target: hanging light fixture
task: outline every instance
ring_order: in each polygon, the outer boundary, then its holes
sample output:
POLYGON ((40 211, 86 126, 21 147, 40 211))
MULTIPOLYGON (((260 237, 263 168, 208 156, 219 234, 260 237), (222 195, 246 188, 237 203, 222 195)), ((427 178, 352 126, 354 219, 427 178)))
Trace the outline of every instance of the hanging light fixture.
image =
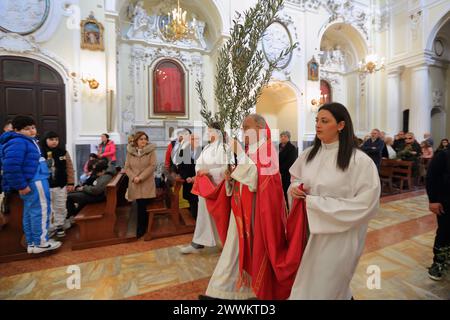
POLYGON ((359 62, 358 68, 359 72, 372 74, 373 73, 381 70, 384 69, 385 65, 385 59, 383 58, 380 59, 377 54, 369 54, 363 60, 359 62))
POLYGON ((177 8, 175 8, 170 12, 168 14, 168 20, 164 26, 163 31, 165 38, 171 41, 178 41, 184 39, 192 39, 196 38, 195 33, 196 24, 196 20, 194 17, 190 26, 187 20, 187 12, 188 11, 181 9, 179 0, 177 2, 177 8))

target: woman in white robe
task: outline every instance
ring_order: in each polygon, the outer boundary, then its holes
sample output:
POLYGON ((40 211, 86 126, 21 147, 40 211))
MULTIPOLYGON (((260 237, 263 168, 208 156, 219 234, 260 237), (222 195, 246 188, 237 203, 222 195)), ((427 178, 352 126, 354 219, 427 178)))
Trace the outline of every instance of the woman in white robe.
MULTIPOLYGON (((225 176, 225 172, 228 168, 229 159, 232 157, 228 145, 224 146, 221 133, 217 125, 212 124, 207 130, 208 138, 210 142, 203 150, 197 160, 195 169, 197 175, 209 175, 210 179, 217 185, 221 183, 225 176)), ((191 244, 181 249, 181 252, 185 254, 200 252, 204 247, 214 247, 219 245, 220 241, 214 221, 207 209, 205 199, 199 195, 197 219, 193 238, 191 244)))
POLYGON ((309 238, 289 299, 351 299, 350 283, 364 248, 365 240, 369 221, 378 212, 380 191, 380 182, 377 169, 372 160, 363 152, 358 149, 350 116, 342 104, 333 103, 320 107, 316 122, 316 138, 313 146, 305 150, 290 169, 291 177, 291 185, 288 192, 291 198, 305 198, 309 231, 309 238), (304 184, 305 192, 300 191, 297 186, 304 184))

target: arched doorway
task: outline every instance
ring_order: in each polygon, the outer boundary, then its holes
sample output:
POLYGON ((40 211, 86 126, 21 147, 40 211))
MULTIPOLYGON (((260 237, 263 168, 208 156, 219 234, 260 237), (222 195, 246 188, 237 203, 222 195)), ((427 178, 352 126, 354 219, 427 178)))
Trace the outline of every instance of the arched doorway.
POLYGON ((42 135, 44 132, 49 130, 57 132, 61 138, 61 145, 65 145, 66 141, 65 89, 64 82, 58 73, 51 67, 39 61, 23 57, 9 56, 0 56, 0 124, 2 124, 18 115, 27 115, 33 117, 37 124, 38 134, 42 135))
MULTIPOLYGON (((368 46, 362 34, 353 25, 346 23, 339 22, 324 26, 320 38, 320 78, 333 84, 333 92, 332 101, 341 103, 345 105, 350 113, 354 122, 356 133, 367 132, 371 126, 369 121, 371 113, 370 107, 368 101, 367 87, 365 79, 360 77, 359 73, 354 71, 358 69, 358 63, 368 54, 368 46)), ((320 90, 322 91, 324 82, 320 82, 320 90)))
POLYGON ((291 141, 295 143, 298 142, 298 112, 297 108, 298 102, 296 93, 292 87, 282 82, 272 82, 264 89, 256 105, 256 112, 264 116, 270 127, 273 132, 273 139, 279 139, 279 137, 274 135, 286 130, 291 133, 291 141))

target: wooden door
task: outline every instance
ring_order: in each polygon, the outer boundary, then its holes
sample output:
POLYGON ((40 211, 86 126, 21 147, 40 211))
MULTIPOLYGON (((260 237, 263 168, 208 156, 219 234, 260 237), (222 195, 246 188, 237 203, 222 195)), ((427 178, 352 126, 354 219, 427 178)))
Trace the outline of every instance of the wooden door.
POLYGON ((66 141, 65 89, 63 81, 59 74, 51 67, 39 61, 21 57, 5 56, 0 56, 0 122, 1 128, 6 121, 11 119, 18 115, 27 115, 33 117, 37 125, 38 134, 42 135, 47 131, 55 131, 60 135, 61 145, 65 145, 66 141))

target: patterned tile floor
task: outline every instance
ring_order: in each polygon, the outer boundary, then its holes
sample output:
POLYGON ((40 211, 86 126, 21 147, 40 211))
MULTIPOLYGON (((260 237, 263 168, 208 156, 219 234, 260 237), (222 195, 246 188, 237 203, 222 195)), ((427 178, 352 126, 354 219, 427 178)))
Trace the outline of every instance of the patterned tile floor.
MULTIPOLYGON (((194 299, 205 290, 220 253, 218 249, 209 249, 198 255, 181 255, 178 248, 190 242, 191 234, 167 239, 162 239, 148 242, 140 241, 133 243, 79 251, 63 252, 48 257, 0 264, 0 299, 194 299), (67 282, 71 275, 67 268, 71 265, 77 265, 80 269, 81 278, 80 289, 67 289, 67 282)), ((435 217, 428 213, 426 196, 422 192, 390 199, 382 203, 379 215, 370 222, 365 251, 361 259, 351 285, 356 299, 450 299, 450 276, 439 282, 431 281, 427 276, 427 269, 432 259, 432 246, 434 238, 435 217), (369 266, 377 266, 381 271, 380 288, 370 290, 367 286, 369 266)))

